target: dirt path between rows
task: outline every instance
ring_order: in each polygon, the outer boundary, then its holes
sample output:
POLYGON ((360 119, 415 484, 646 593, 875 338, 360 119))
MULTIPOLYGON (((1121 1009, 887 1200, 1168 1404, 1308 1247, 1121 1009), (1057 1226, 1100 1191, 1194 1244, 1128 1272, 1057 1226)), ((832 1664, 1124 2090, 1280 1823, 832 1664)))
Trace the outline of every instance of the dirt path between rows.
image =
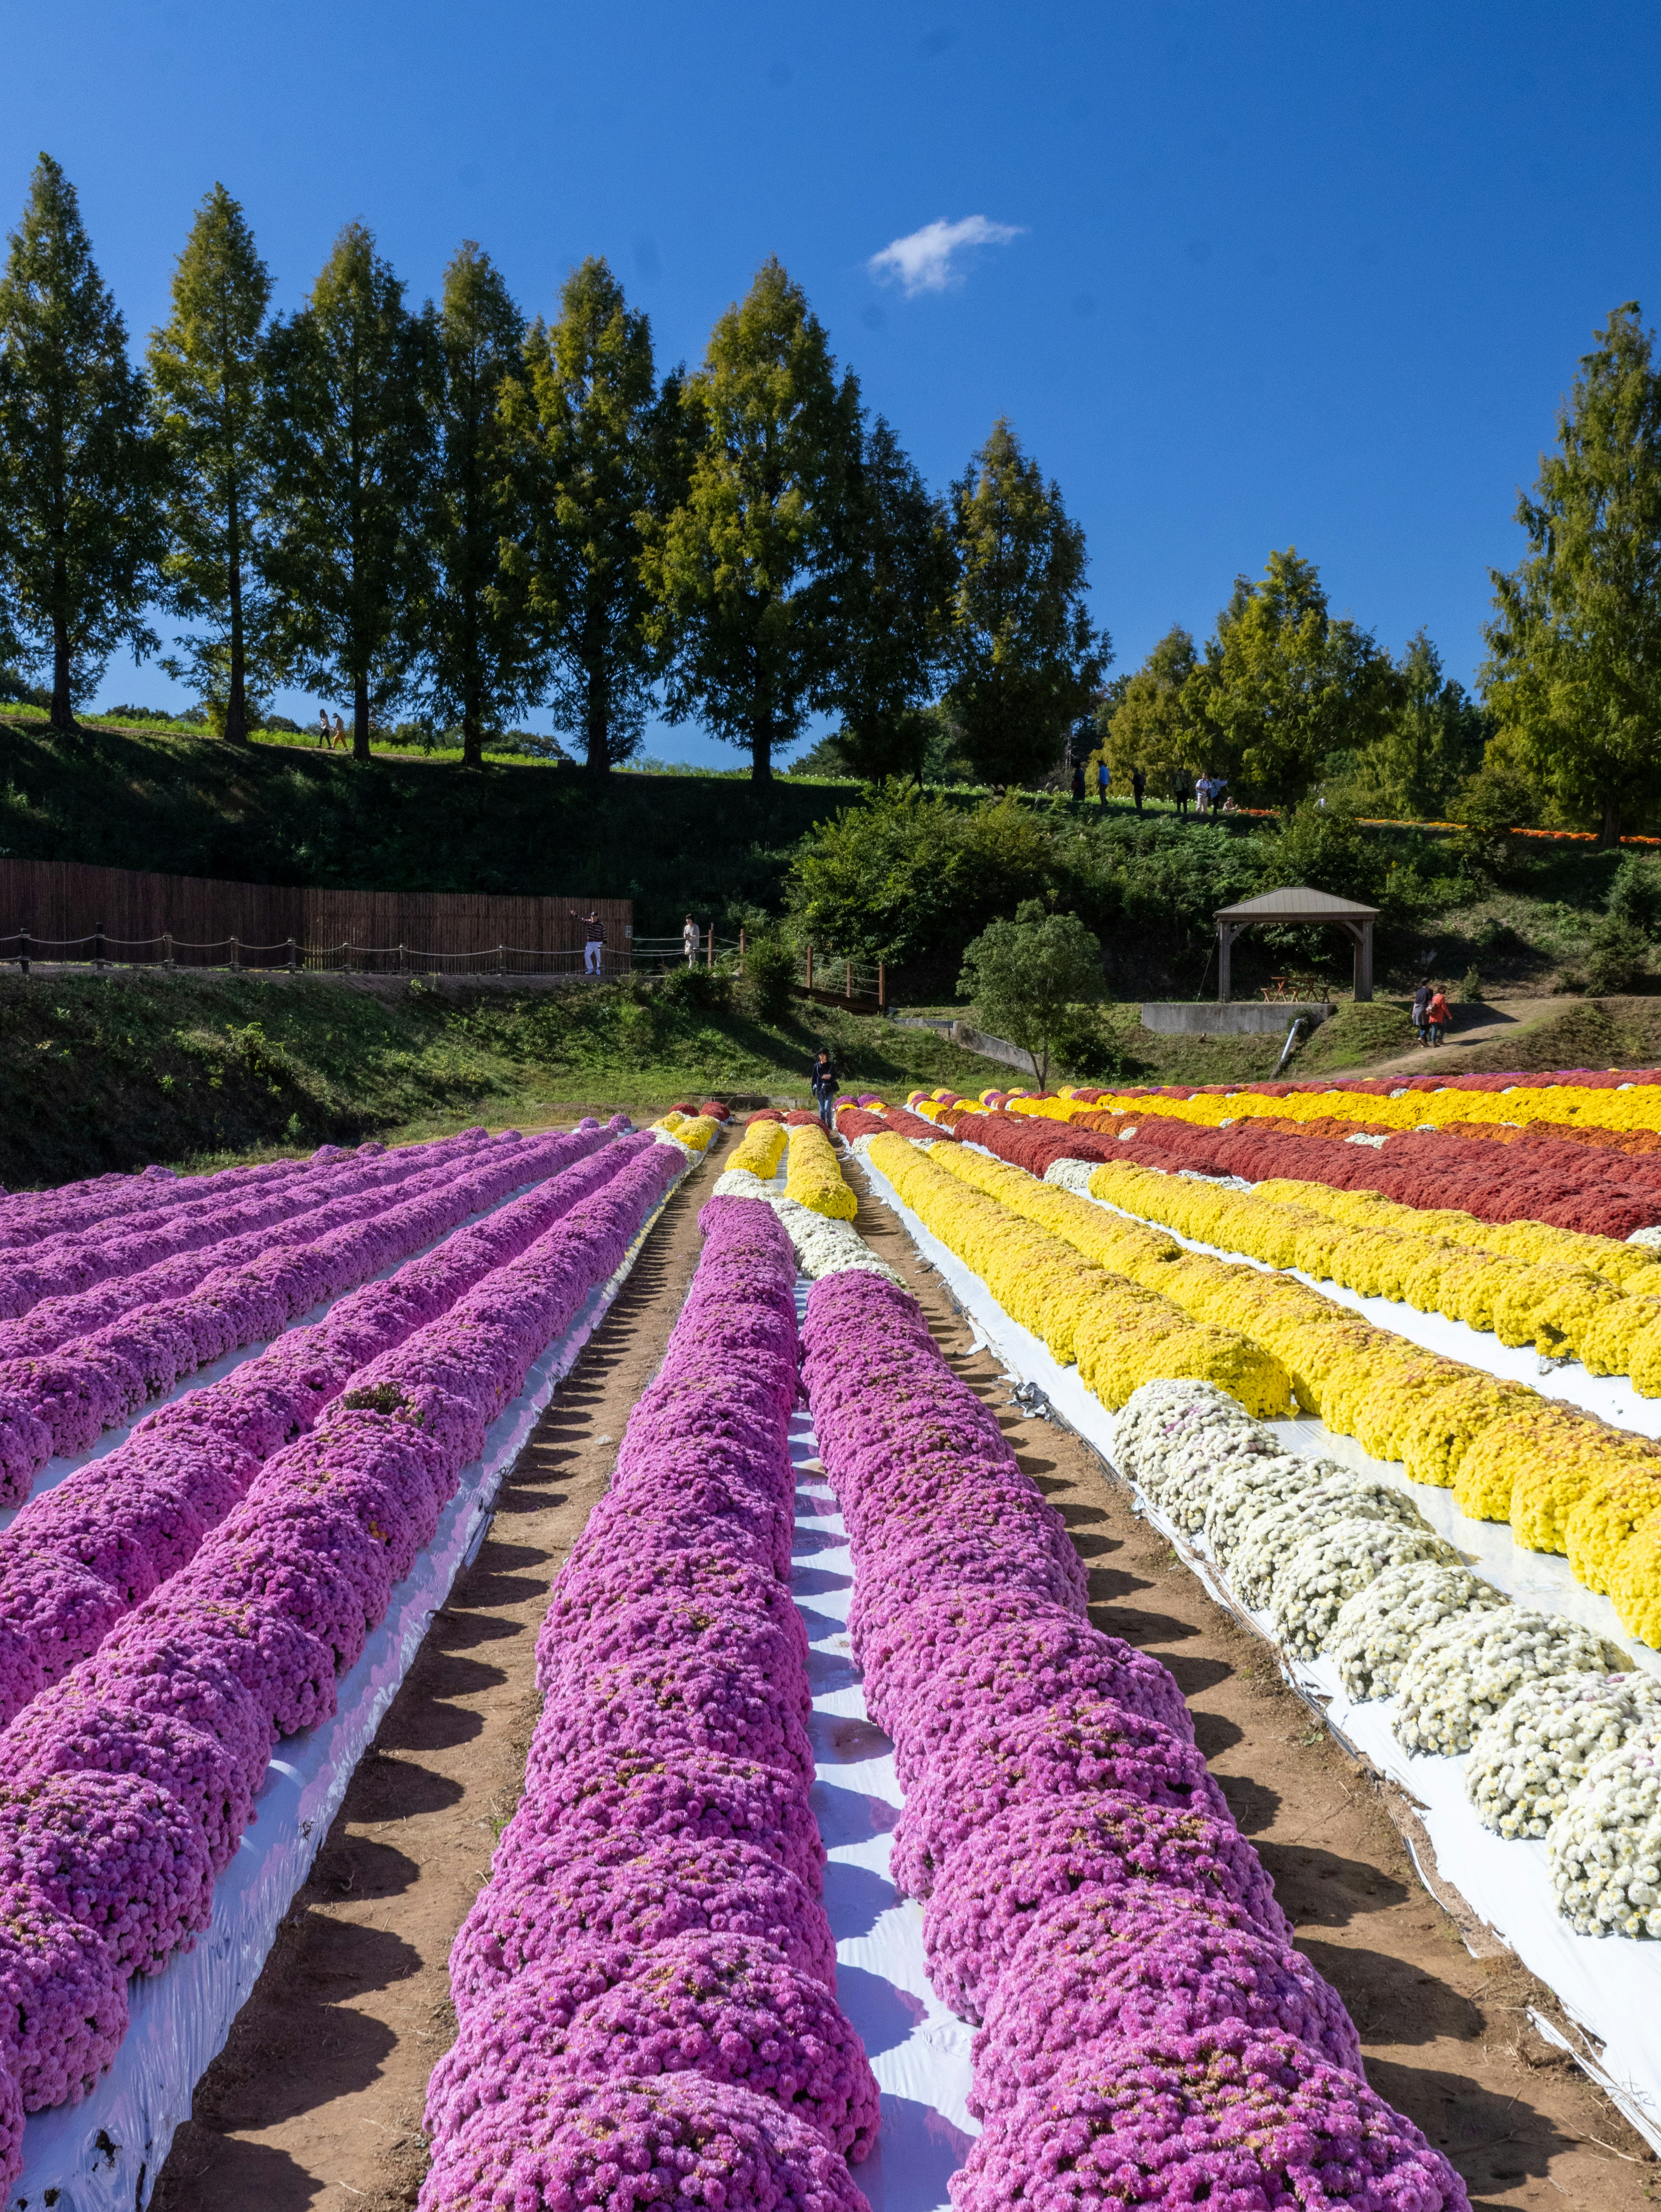
MULTIPOLYGON (((455 1591, 364 1764, 225 2051, 204 2079, 154 2199, 164 2212, 409 2212, 426 2166, 420 2114, 428 2074, 453 2033, 445 1957, 517 1796, 536 1709, 531 1660, 550 1581, 605 1485, 630 1408, 657 1365, 697 1259, 696 1213, 713 1180, 706 1168, 672 1200, 624 1293, 558 1395, 506 1486, 493 1535, 455 1591)), ((1008 1383, 886 1209, 861 1194, 857 1226, 915 1291, 952 1365, 999 1413, 1021 1465, 1053 1498, 1090 1570, 1092 1620, 1154 1653, 1172 1670, 1194 1712, 1199 1741, 1297 1929, 1299 1946, 1337 1988, 1360 2029, 1372 2083, 1449 2153, 1478 2206, 1631 2212, 1652 2201, 1657 2165, 1618 2113, 1529 2023, 1529 2006, 1554 2015, 1555 2002, 1512 1958, 1471 1958, 1451 1921, 1425 1893, 1376 1787, 1281 1680, 1266 1646, 1220 1608, 1131 1510, 1129 1492, 1072 1432, 1007 1405, 1008 1383)))
POLYGON ((714 1181, 709 1162, 733 1141, 726 1133, 670 1199, 612 1307, 557 1394, 503 1486, 490 1534, 471 1568, 464 1570, 350 1786, 308 1881, 293 1901, 271 1957, 222 2054, 203 2079, 151 2202, 164 2212, 408 2212, 426 2168, 422 2106, 431 2067, 454 2035, 446 1965, 452 1940, 487 1874, 496 1840, 518 1799, 537 1707, 532 1656, 551 1581, 605 1486, 630 1408, 659 1364, 697 1261, 697 1214, 714 1181))

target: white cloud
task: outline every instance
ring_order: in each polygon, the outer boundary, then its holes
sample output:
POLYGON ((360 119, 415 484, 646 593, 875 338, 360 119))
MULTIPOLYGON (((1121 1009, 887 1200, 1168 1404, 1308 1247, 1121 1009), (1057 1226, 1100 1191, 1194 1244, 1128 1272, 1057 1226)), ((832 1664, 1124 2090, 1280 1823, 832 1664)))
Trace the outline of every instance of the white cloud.
POLYGON ((954 265, 955 258, 971 248, 1008 243, 1023 234, 1023 228, 995 222, 977 214, 951 222, 941 217, 891 243, 868 259, 869 272, 879 281, 900 283, 908 297, 928 291, 942 291, 962 281, 962 270, 954 265))

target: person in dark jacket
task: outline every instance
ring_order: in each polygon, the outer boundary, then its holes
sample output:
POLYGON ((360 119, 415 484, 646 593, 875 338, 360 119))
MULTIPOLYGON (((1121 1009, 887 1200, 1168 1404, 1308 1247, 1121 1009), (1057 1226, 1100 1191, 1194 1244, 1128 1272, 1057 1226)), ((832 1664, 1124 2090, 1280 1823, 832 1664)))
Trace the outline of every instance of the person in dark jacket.
POLYGON ((1147 780, 1145 772, 1140 765, 1132 769, 1131 787, 1135 811, 1139 813, 1142 811, 1147 780))
POLYGON ((829 1048, 821 1045, 810 1071, 810 1085, 822 1123, 829 1132, 834 1130, 833 1108, 840 1086, 840 1078, 829 1048))
POLYGON ((1427 1010, 1433 994, 1432 983, 1426 978, 1418 985, 1412 1001, 1411 1018, 1421 1047, 1428 1046, 1427 1010))
POLYGON ((1075 763, 1071 780, 1071 792, 1073 799, 1078 802, 1083 802, 1086 796, 1086 787, 1084 769, 1081 763, 1075 763))

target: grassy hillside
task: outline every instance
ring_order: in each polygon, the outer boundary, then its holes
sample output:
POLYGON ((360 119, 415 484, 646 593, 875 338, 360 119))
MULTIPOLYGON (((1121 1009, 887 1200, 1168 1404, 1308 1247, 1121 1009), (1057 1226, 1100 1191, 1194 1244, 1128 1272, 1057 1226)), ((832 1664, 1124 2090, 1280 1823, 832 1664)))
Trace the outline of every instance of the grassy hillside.
POLYGON ((933 1035, 818 1008, 778 1026, 654 991, 614 986, 563 992, 346 982, 343 980, 167 976, 126 970, 100 977, 0 977, 0 1186, 27 1188, 155 1161, 175 1165, 299 1144, 436 1133, 474 1120, 535 1122, 594 1106, 654 1111, 689 1093, 806 1097, 806 1067, 818 1040, 830 1041, 846 1078, 868 1088, 983 1087, 999 1071, 933 1035))
POLYGON ((858 797, 856 787, 781 781, 764 791, 729 777, 616 775, 596 792, 579 770, 537 762, 489 761, 477 771, 443 759, 380 758, 368 764, 291 744, 258 744, 242 750, 209 737, 90 730, 73 738, 51 738, 40 725, 0 717, 0 848, 9 854, 259 882, 386 890, 596 895, 633 898, 642 933, 675 933, 689 905, 703 918, 735 917, 746 907, 776 907, 788 851, 812 823, 858 797))

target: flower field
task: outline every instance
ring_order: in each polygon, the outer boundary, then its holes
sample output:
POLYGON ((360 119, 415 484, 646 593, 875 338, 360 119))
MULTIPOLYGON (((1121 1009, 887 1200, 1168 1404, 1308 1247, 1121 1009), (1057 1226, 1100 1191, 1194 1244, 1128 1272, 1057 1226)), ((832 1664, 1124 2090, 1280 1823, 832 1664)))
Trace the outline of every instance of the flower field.
MULTIPOLYGON (((1457 1147, 1537 1177, 1548 1151, 1640 1182, 1635 1097, 1661 1122, 1661 1085, 1559 1080, 1509 1137, 1472 1133, 1499 1089, 1460 1093, 1462 1127, 1377 1132, 1363 1110, 1402 1103, 1368 1090, 1320 1093, 1337 1135, 1292 1091, 1160 1098, 1154 1146, 1143 1097, 1007 1093, 843 1103, 834 1137, 810 1114, 760 1113, 728 1134, 725 1106, 690 1095, 656 1121, 338 1152, 189 1182, 155 1171, 0 1203, 0 2154, 19 2204, 87 2179, 46 2163, 44 2119, 145 2075, 134 2049, 169 2016, 135 1997, 223 1938, 231 1873, 265 1849, 259 1813, 274 1771, 332 1728, 431 1555, 459 1563, 455 1511, 522 1413, 535 1370, 616 1286, 669 1192, 714 1151, 667 1330, 631 1395, 611 1468, 552 1565, 533 1656, 538 1711, 514 1791, 447 1958, 456 2033, 425 2079, 421 2212, 668 2206, 868 2212, 930 2212, 1067 2203, 1373 2205, 1382 2212, 1464 2212, 1467 2188, 1433 2135, 1367 2081, 1356 2021, 1310 1960, 1208 1760, 1178 1680, 1138 1644, 1092 1625, 1081 1549, 988 1402, 943 1354, 894 1247, 861 1233, 863 1182, 1100 1413, 1103 1450, 1217 1591, 1399 1758, 1451 1776, 1470 1830, 1508 1853, 1564 1929, 1639 1957, 1661 1921, 1661 1445, 1376 1325, 1316 1287, 1335 1285, 1661 1394, 1661 1259, 1643 1235, 1410 1198, 1333 1176, 1176 1168, 1182 1144, 1253 1139, 1386 1166, 1396 1146, 1457 1147), (1482 1569, 1432 1495, 1548 1558, 1609 1617, 1535 1601, 1482 1569), (862 1814, 844 1777, 876 1737, 895 1793, 862 1814), (848 1561, 839 1611, 813 1605, 830 1557, 848 1561)), ((107 2161, 142 2205, 152 2166, 107 2161)))

